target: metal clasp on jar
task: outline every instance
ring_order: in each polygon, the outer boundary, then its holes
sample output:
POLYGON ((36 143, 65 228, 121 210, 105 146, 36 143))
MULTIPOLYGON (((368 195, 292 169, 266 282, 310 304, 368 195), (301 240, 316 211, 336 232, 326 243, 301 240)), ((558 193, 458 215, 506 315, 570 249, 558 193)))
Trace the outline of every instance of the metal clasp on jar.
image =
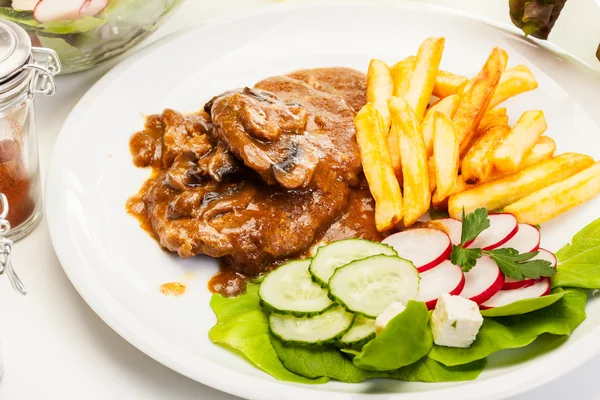
POLYGON ((7 197, 2 193, 0 193, 0 275, 6 273, 9 280, 14 289, 24 295, 27 293, 26 288, 14 270, 11 260, 11 257, 13 245, 13 241, 4 236, 10 231, 10 223, 7 219, 9 208, 7 197))
POLYGON ((56 88, 54 76, 61 72, 61 64, 57 54, 55 51, 50 49, 33 47, 31 62, 25 65, 22 69, 31 69, 37 71, 29 84, 29 92, 33 94, 41 94, 50 96, 54 94, 56 90, 56 88))

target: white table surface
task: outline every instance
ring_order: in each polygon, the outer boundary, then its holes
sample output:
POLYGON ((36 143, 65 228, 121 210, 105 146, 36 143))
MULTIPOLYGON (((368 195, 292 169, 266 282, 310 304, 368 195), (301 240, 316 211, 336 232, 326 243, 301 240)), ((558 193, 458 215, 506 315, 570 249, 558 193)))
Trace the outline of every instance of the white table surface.
MULTIPOLYGON (((219 392, 188 379, 170 370, 143 354, 120 337, 95 314, 80 297, 65 275, 53 251, 45 220, 34 233, 17 244, 14 253, 14 263, 30 293, 24 297, 13 292, 6 278, 0 279, 0 338, 3 342, 5 373, 0 383, 0 400, 107 400, 165 400, 203 399, 232 400, 238 399, 219 392)), ((37 103, 37 117, 42 173, 44 173, 54 141, 66 117, 82 95, 116 62, 111 62, 91 71, 58 78, 58 94, 51 99, 39 99, 37 103)), ((553 41, 600 70, 600 65, 593 56, 600 37, 600 0, 570 0, 552 37, 553 41), (574 25, 577 32, 585 32, 586 36, 573 34, 574 25)), ((183 28, 214 21, 244 12, 258 4, 270 3, 276 8, 278 1, 256 0, 188 0, 160 31, 153 36, 150 41, 183 28)), ((581 400, 597 399, 597 373, 600 369, 600 356, 556 381, 517 397, 512 400, 546 400, 566 397, 581 400)), ((422 0, 481 15, 509 24, 507 0, 422 0)))

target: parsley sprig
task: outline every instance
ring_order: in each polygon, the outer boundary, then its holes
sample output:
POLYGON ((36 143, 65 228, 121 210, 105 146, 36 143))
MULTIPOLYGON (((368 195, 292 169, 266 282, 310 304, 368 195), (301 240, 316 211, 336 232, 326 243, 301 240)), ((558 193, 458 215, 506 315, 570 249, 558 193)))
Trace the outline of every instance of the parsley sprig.
POLYGON ((451 262, 456 265, 460 266, 464 272, 468 272, 475 266, 478 259, 485 254, 492 258, 506 276, 518 280, 529 279, 537 279, 541 277, 548 277, 552 276, 556 273, 556 269, 552 268, 550 262, 545 260, 532 260, 539 252, 534 252, 519 254, 518 251, 512 248, 506 248, 490 250, 483 250, 479 248, 474 248, 466 249, 465 245, 477 238, 482 232, 490 227, 490 223, 486 208, 480 208, 469 214, 465 215, 464 208, 463 211, 461 241, 459 246, 453 245, 453 250, 451 256, 451 262))

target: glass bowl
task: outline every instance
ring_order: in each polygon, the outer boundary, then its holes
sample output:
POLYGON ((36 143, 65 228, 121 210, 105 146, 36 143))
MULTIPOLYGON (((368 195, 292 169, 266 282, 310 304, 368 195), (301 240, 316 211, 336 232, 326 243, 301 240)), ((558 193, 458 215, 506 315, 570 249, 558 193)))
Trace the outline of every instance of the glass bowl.
POLYGON ((0 17, 16 22, 28 32, 34 46, 53 48, 58 54, 63 65, 62 73, 69 73, 88 69, 108 59, 116 56, 130 49, 155 30, 168 14, 174 10, 183 0, 0 0, 0 17))

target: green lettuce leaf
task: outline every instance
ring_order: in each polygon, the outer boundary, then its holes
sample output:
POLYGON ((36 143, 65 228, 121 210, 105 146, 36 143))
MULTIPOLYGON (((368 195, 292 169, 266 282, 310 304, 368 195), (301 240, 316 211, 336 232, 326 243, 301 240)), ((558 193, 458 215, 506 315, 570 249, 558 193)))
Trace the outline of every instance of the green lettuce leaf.
POLYGON ((555 292, 545 296, 520 300, 504 306, 481 311, 481 314, 485 317, 498 317, 524 314, 544 308, 549 306, 562 298, 565 292, 562 290, 555 290, 555 292))
POLYGON ((229 348, 243 355, 248 361, 277 379, 292 382, 313 384, 326 382, 327 379, 312 380, 290 372, 280 360, 271 342, 272 338, 269 331, 268 319, 260 307, 257 293, 258 285, 249 284, 246 294, 233 298, 225 298, 219 295, 214 295, 211 300, 211 306, 216 315, 219 322, 210 330, 209 337, 213 342, 229 348))
POLYGON ((102 26, 107 22, 106 20, 89 16, 84 16, 74 20, 63 20, 47 22, 42 25, 44 32, 52 34, 73 34, 86 32, 102 26))
POLYGON ((272 343, 281 361, 287 369, 299 375, 312 379, 325 377, 348 383, 357 383, 368 379, 380 377, 388 377, 388 375, 377 372, 364 370, 355 366, 350 358, 344 355, 339 349, 332 347, 318 347, 302 346, 284 343, 273 337, 272 343))
POLYGON ((0 7, 0 17, 4 18, 11 21, 31 28, 42 29, 42 25, 38 21, 34 19, 31 12, 26 12, 18 11, 10 7, 0 7))
POLYGON ((428 357, 425 357, 415 363, 390 373, 389 377, 395 379, 406 381, 429 382, 453 382, 475 380, 487 365, 486 359, 478 360, 470 363, 449 367, 442 364, 428 357))
MULTIPOLYGON (((434 346, 428 356, 433 359, 447 366, 454 366, 469 363, 486 357, 501 350, 524 347, 533 342, 536 338, 545 333, 556 335, 570 335, 576 327, 586 319, 585 310, 587 294, 584 290, 566 288, 562 298, 548 307, 522 315, 493 318, 484 318, 484 323, 474 343, 468 349, 434 346)), ((563 290, 558 288, 557 292, 563 290)))
POLYGON ((414 363, 426 355, 433 345, 432 333, 428 325, 429 313, 425 304, 421 302, 409 301, 405 310, 391 320, 381 334, 363 347, 362 351, 357 354, 353 361, 356 366, 363 369, 375 371, 388 371, 395 370, 414 363))
POLYGON ((557 268, 557 272, 551 279, 553 287, 576 287, 590 289, 600 289, 600 219, 597 219, 584 228, 573 237, 571 244, 566 245, 556 253, 559 262, 557 268))

